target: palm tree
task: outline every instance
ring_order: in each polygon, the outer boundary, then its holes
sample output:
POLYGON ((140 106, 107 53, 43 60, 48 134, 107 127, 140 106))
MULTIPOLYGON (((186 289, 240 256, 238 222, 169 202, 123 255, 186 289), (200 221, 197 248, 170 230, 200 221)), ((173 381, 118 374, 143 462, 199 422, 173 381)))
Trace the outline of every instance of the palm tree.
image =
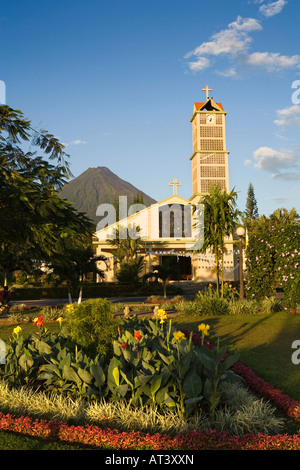
POLYGON ((153 272, 150 273, 146 276, 151 277, 155 277, 163 282, 164 296, 165 299, 167 296, 167 282, 171 276, 175 274, 175 275, 179 276, 180 272, 180 268, 175 259, 171 258, 168 258, 163 264, 159 265, 154 265, 153 268, 153 272))
POLYGON ((69 303, 72 303, 72 298, 71 294, 72 290, 79 290, 78 303, 81 303, 82 297, 83 282, 86 275, 91 273, 96 274, 103 278, 105 273, 97 267, 97 262, 102 261, 107 262, 107 259, 103 255, 95 256, 92 247, 80 247, 74 248, 68 252, 67 257, 55 260, 50 267, 52 271, 51 276, 53 274, 57 276, 60 281, 66 281, 67 285, 69 303))
MULTIPOLYGON (((220 259, 223 267, 223 258, 226 251, 224 240, 226 236, 230 236, 233 232, 236 224, 237 219, 241 212, 236 209, 236 203, 237 193, 233 190, 229 193, 222 191, 219 185, 212 185, 209 190, 209 192, 198 202, 204 205, 204 243, 201 251, 205 252, 209 247, 215 255, 215 267, 217 279, 217 294, 219 294, 220 274, 220 259)), ((223 269, 222 271, 222 293, 223 291, 223 269)))

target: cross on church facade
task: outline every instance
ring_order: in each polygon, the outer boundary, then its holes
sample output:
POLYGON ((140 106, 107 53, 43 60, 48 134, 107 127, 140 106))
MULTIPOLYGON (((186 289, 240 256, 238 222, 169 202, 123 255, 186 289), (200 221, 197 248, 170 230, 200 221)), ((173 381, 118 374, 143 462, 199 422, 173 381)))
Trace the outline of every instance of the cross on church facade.
POLYGON ((169 185, 172 186, 173 186, 173 195, 177 195, 177 186, 179 186, 182 184, 179 182, 177 182, 177 178, 173 178, 172 182, 169 182, 169 185))
POLYGON ((207 84, 206 87, 202 89, 202 91, 206 91, 206 101, 208 101, 209 97, 208 92, 213 90, 211 89, 209 89, 207 84))

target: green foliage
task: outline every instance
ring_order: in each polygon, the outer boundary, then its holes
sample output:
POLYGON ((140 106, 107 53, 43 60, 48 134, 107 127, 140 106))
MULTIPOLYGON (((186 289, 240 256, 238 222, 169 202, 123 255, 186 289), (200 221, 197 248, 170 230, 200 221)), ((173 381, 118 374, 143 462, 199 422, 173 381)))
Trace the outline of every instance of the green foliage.
POLYGON ((248 189, 246 204, 245 217, 249 220, 257 219, 259 215, 258 212, 257 202, 255 197, 254 190, 252 183, 250 183, 248 189))
POLYGON ((135 285, 139 282, 141 273, 144 267, 144 260, 143 256, 137 256, 137 257, 121 262, 119 271, 116 276, 119 283, 127 285, 135 285))
POLYGON ((286 308, 291 307, 295 308, 300 300, 300 289, 299 285, 300 279, 299 269, 300 265, 299 255, 300 239, 300 228, 296 224, 274 223, 274 220, 272 225, 260 230, 260 233, 251 235, 247 249, 247 259, 248 277, 246 287, 247 297, 258 299, 262 299, 276 291, 276 287, 282 287, 284 296, 283 302, 286 308))
POLYGON ((201 406, 212 414, 217 406, 226 397, 221 391, 220 387, 221 381, 235 379, 238 377, 228 372, 228 367, 236 361, 236 357, 226 360, 221 365, 221 359, 225 353, 224 349, 211 352, 205 347, 194 346, 190 338, 186 339, 183 334, 176 336, 178 332, 172 327, 171 322, 162 324, 152 320, 134 318, 124 320, 119 338, 114 341, 114 350, 115 356, 110 364, 108 372, 108 382, 111 392, 116 399, 121 399, 127 396, 134 405, 143 405, 150 404, 154 406, 175 408, 181 413, 191 413, 201 406), (137 339, 136 332, 140 332, 140 339, 137 339))
POLYGON ((229 313, 229 305, 227 299, 219 297, 218 292, 212 289, 213 288, 208 288, 208 289, 198 292, 195 297, 195 301, 198 303, 200 313, 204 315, 225 315, 229 313))
POLYGON ((92 234, 92 225, 83 214, 77 213, 72 205, 58 196, 57 190, 70 175, 69 165, 66 161, 67 155, 64 151, 64 147, 55 137, 44 130, 38 132, 31 128, 30 120, 24 118, 22 113, 7 106, 0 106, 0 176, 1 198, 0 253, 0 269, 9 274, 19 268, 27 272, 33 267, 33 261, 51 261, 54 255, 65 259, 66 245, 79 243, 85 237, 92 234), (22 149, 28 145, 29 140, 33 150, 26 152, 22 149))
MULTIPOLYGON (((7 361, 1 368, 1 375, 15 385, 26 385, 61 394, 89 399, 104 397, 113 401, 128 401, 134 406, 149 406, 176 409, 181 415, 189 415, 200 407, 213 415, 219 403, 227 399, 221 388, 223 382, 240 380, 229 369, 236 360, 236 356, 223 359, 226 349, 217 347, 215 351, 210 351, 203 345, 197 346, 181 332, 177 332, 170 323, 162 323, 157 320, 140 319, 136 316, 121 322, 118 333, 112 343, 114 356, 106 355, 89 356, 70 341, 67 331, 62 329, 59 334, 52 334, 43 327, 36 333, 30 335, 25 339, 21 336, 14 336, 7 348, 7 361)), ((107 312, 106 305, 102 305, 103 310, 107 312)))
MULTIPOLYGON (((220 268, 220 260, 223 260, 226 249, 224 242, 225 236, 231 236, 236 224, 237 218, 241 213, 236 208, 237 193, 233 190, 229 193, 222 191, 219 185, 212 185, 209 189, 209 191, 199 202, 204 205, 204 243, 201 251, 205 252, 208 247, 212 250, 215 256, 215 267, 217 279, 217 291, 219 294, 220 268)), ((221 273, 223 285, 223 269, 221 273)))
POLYGON ((116 333, 117 329, 117 324, 112 312, 111 303, 105 299, 90 299, 79 304, 77 303, 72 304, 72 307, 67 315, 67 323, 68 333, 73 342, 92 355, 100 354, 101 356, 111 352, 111 346, 112 340, 116 333))
POLYGON ((170 257, 165 260, 162 265, 155 265, 152 267, 152 271, 143 276, 145 281, 148 278, 155 278, 160 280, 163 282, 164 294, 165 299, 167 295, 167 283, 171 276, 179 277, 181 272, 180 267, 176 259, 170 257))

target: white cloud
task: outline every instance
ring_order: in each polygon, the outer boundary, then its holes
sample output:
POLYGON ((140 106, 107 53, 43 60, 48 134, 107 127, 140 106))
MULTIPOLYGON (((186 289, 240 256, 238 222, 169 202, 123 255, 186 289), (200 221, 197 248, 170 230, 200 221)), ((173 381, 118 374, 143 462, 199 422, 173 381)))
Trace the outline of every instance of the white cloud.
POLYGON ((82 140, 78 140, 80 139, 76 140, 75 140, 68 143, 66 143, 62 144, 66 147, 72 145, 82 145, 87 144, 87 142, 82 140))
POLYGON ((279 53, 261 52, 257 52, 250 54, 245 58, 245 62, 250 66, 257 68, 259 67, 264 69, 270 72, 282 69, 292 68, 295 67, 299 67, 300 63, 300 55, 295 55, 291 56, 281 55, 279 53))
MULTIPOLYGON (((230 66, 223 71, 218 71, 217 73, 226 77, 237 77, 239 74, 239 70, 262 70, 270 72, 294 68, 300 68, 300 55, 283 55, 278 52, 248 52, 253 41, 252 33, 262 30, 261 22, 254 18, 245 18, 238 16, 236 21, 229 23, 226 28, 216 33, 207 41, 203 42, 197 47, 185 55, 184 59, 193 59, 187 63, 189 68, 194 71, 201 71, 210 67, 213 63, 213 59, 224 57, 228 58, 230 62, 230 66)), ((272 16, 279 13, 287 2, 284 0, 280 0, 259 6, 265 16, 272 16)))
POLYGON ((271 174, 273 179, 296 180, 300 179, 300 155, 298 155, 289 150, 282 150, 278 151, 266 146, 257 149, 254 153, 254 158, 257 162, 254 166, 258 169, 266 171, 271 174))
POLYGON ((210 66, 210 62, 208 58, 204 57, 199 57, 196 61, 192 62, 190 62, 189 66, 191 70, 196 71, 200 71, 210 66))
POLYGON ((274 201, 281 203, 283 203, 292 199, 289 197, 281 196, 278 196, 274 197, 269 197, 266 199, 274 201))
POLYGON ((193 70, 201 71, 202 70, 210 65, 209 59, 205 56, 213 56, 228 55, 231 57, 235 57, 245 53, 253 39, 249 36, 248 32, 262 29, 258 21, 253 18, 243 18, 238 16, 237 20, 229 24, 227 28, 213 35, 210 41, 204 42, 192 51, 186 54, 184 58, 196 57, 195 61, 189 63, 189 67, 193 70))
POLYGON ((260 6, 259 10, 264 16, 269 17, 279 14, 287 3, 287 1, 285 0, 279 0, 263 5, 260 6))
POLYGON ((277 114, 279 118, 274 121, 275 124, 279 126, 300 126, 300 106, 296 105, 293 105, 293 106, 279 110, 277 110, 277 114))
POLYGON ((251 163, 251 160, 247 159, 245 160, 244 161, 244 165, 247 166, 251 165, 252 161, 251 163))

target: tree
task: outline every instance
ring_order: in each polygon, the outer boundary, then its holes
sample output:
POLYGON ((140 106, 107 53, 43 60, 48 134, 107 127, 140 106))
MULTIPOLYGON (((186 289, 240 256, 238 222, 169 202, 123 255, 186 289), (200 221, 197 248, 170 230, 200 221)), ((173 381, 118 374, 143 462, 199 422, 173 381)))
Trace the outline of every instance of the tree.
POLYGON ((252 183, 250 183, 248 189, 245 214, 247 219, 252 220, 257 219, 259 216, 256 198, 255 199, 254 189, 252 183))
POLYGON ((139 283, 141 273, 145 265, 143 256, 138 256, 131 259, 127 262, 123 261, 120 265, 119 271, 116 276, 118 281, 122 284, 125 284, 134 286, 139 283))
POLYGON ((54 275, 58 277, 59 281, 65 281, 67 284, 69 303, 72 304, 72 298, 71 293, 75 291, 78 292, 78 303, 82 302, 83 284, 84 280, 88 274, 96 274, 103 278, 105 272, 97 267, 97 262, 102 261, 106 263, 107 259, 104 255, 95 256, 92 247, 90 246, 85 247, 84 244, 78 244, 78 246, 72 246, 63 258, 59 257, 55 259, 50 267, 51 271, 50 278, 54 275))
POLYGON ((167 294, 167 282, 170 278, 174 274, 178 276, 180 275, 180 268, 176 260, 172 258, 168 258, 170 259, 165 260, 163 264, 159 265, 154 265, 152 269, 152 272, 148 273, 146 277, 155 277, 163 282, 164 297, 166 298, 167 294))
POLYGON ((45 130, 39 132, 33 129, 29 120, 25 119, 21 111, 13 109, 7 106, 0 106, 0 211, 1 215, 0 234, 0 269, 5 272, 21 267, 25 264, 29 265, 39 260, 49 262, 56 256, 65 257, 65 240, 75 240, 78 235, 92 236, 93 230, 93 224, 83 214, 77 213, 71 204, 58 196, 57 191, 71 175, 67 160, 70 156, 65 153, 63 144, 45 130), (25 151, 29 142, 36 151, 25 151))
MULTIPOLYGON (((236 209, 236 203, 237 193, 233 190, 229 193, 222 191, 219 185, 212 185, 209 190, 209 192, 198 202, 204 205, 204 243, 201 252, 205 252, 209 247, 215 255, 215 266, 217 281, 217 292, 219 295, 220 273, 220 260, 222 263, 223 268, 223 258, 226 248, 224 242, 226 236, 232 235, 236 224, 237 219, 241 212, 236 209)), ((222 293, 223 291, 223 269, 222 270, 222 293)))
MULTIPOLYGON (((137 257, 139 252, 144 249, 143 241, 141 239, 138 235, 134 238, 130 236, 130 227, 126 234, 126 238, 122 238, 119 233, 126 228, 119 227, 121 228, 116 229, 116 234, 115 238, 111 237, 107 239, 108 244, 111 245, 113 254, 115 255, 119 263, 125 262, 125 263, 137 257)), ((132 227, 132 233, 141 231, 138 225, 137 227, 132 227)))
POLYGON ((278 208, 268 217, 263 214, 259 217, 251 222, 249 229, 249 237, 257 235, 260 235, 262 231, 268 230, 270 231, 274 227, 284 227, 287 225, 291 224, 295 225, 299 225, 300 221, 300 217, 295 208, 289 210, 285 208, 278 208))

